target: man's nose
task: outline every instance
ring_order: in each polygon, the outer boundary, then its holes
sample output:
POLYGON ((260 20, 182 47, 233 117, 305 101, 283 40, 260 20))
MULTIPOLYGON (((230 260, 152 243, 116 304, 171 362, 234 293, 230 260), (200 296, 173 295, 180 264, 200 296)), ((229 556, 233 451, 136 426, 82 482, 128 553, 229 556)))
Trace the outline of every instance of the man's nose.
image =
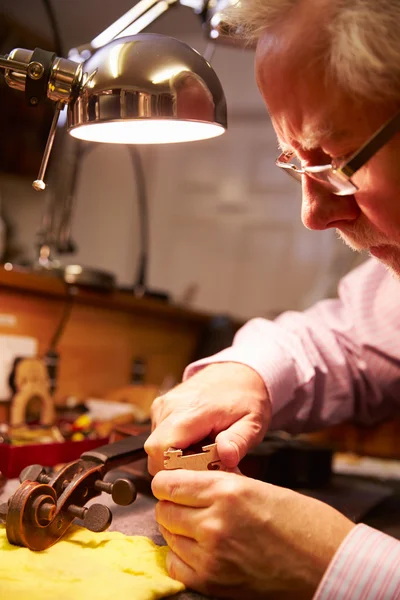
POLYGON ((302 176, 302 222, 308 229, 317 230, 322 230, 338 226, 341 221, 350 222, 354 221, 358 216, 360 211, 353 195, 345 196, 339 196, 332 193, 326 188, 318 182, 307 176, 302 176))

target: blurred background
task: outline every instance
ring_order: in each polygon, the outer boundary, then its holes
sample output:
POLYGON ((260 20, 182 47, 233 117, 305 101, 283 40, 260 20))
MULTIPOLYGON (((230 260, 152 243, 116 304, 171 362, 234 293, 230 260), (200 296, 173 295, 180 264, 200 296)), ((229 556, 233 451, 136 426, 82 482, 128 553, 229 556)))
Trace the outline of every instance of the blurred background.
MULTIPOLYGON (((187 364, 230 345, 235 332, 248 317, 274 317, 286 310, 302 310, 323 298, 335 296, 338 280, 363 259, 337 239, 335 231, 311 232, 300 221, 301 187, 273 165, 279 148, 254 78, 254 50, 216 44, 213 54, 199 18, 192 9, 181 5, 172 7, 144 31, 176 37, 209 57, 226 93, 228 109, 228 132, 220 137, 200 142, 130 147, 116 144, 77 143, 60 125, 45 180, 48 184, 44 192, 33 191, 54 111, 50 102, 28 109, 24 95, 6 86, 0 73, 0 264, 0 328, 0 469, 4 477, 15 478, 31 462, 52 466, 70 461, 107 440, 148 431, 151 402, 179 382, 187 364), (52 260, 110 272, 118 287, 100 291, 67 284, 60 279, 10 269, 8 263, 38 264, 39 252, 48 242, 52 260), (139 279, 159 301, 136 294, 139 279), (143 252, 148 232, 148 254, 143 252)), ((0 56, 16 48, 43 48, 66 58, 70 49, 90 41, 131 8, 135 0, 0 0, 0 56)), ((303 451, 285 435, 272 440, 272 447, 283 452, 284 462, 270 463, 277 472, 292 478, 283 485, 323 485, 333 470, 399 478, 399 464, 361 462, 354 454, 399 459, 399 422, 393 420, 374 428, 337 427, 313 440, 330 444, 320 452, 306 447, 303 451), (332 448, 353 454, 337 459, 332 468, 332 448)), ((384 498, 389 497, 398 516, 398 499, 387 486, 354 481, 319 497, 358 520, 384 498)), ((275 481, 271 472, 256 475, 275 481)))
MULTIPOLYGON (((148 285, 166 291, 174 301, 210 313, 227 313, 240 320, 255 316, 272 317, 287 309, 303 309, 323 297, 335 295, 337 282, 360 259, 338 240, 334 231, 310 232, 300 223, 300 187, 273 165, 278 151, 276 139, 255 82, 253 68, 254 50, 217 46, 211 62, 223 85, 227 99, 229 124, 228 132, 216 139, 186 144, 139 147, 144 167, 149 213, 150 232, 148 285)), ((46 203, 61 204, 65 193, 65 174, 70 166, 76 147, 66 135, 60 134, 51 160, 48 177, 50 184, 44 193, 32 191, 31 182, 36 177, 52 116, 52 106, 36 109, 26 108, 23 94, 10 89, 0 81, 0 189, 2 224, 2 260, 35 260, 38 236, 46 203)), ((79 164, 74 194, 71 230, 75 252, 62 259, 113 272, 120 286, 131 286, 137 273, 140 241, 137 189, 131 156, 127 146, 92 144, 84 152, 79 164)), ((89 41, 131 7, 133 0, 53 0, 52 5, 59 31, 57 38, 42 0, 0 0, 0 55, 15 47, 42 48, 59 52, 66 57, 69 49, 89 41)), ((144 31, 174 36, 203 53, 208 45, 199 18, 190 8, 179 6, 171 9, 144 31)))

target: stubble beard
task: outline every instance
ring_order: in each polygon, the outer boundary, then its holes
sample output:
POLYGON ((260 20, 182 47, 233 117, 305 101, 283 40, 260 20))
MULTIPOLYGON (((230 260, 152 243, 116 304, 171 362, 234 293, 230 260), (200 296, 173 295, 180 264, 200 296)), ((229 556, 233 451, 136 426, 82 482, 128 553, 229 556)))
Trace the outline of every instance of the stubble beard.
POLYGON ((371 247, 383 245, 389 245, 393 250, 389 255, 382 258, 373 257, 384 265, 390 273, 393 276, 400 281, 400 245, 392 241, 389 241, 380 234, 372 233, 363 225, 360 225, 356 228, 351 230, 351 233, 345 233, 344 231, 337 229, 336 231, 340 239, 351 249, 356 252, 366 252, 371 258, 372 256, 368 251, 371 247))

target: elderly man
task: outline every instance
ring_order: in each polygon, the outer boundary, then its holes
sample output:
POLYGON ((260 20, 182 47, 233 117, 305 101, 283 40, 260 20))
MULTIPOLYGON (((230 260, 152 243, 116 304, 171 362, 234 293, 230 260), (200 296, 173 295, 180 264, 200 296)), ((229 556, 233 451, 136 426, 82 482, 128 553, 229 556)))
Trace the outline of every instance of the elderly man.
POLYGON ((233 16, 250 36, 257 36, 256 77, 283 152, 276 164, 299 179, 303 189, 302 220, 306 227, 319 230, 335 227, 346 243, 375 257, 346 277, 339 286, 339 299, 324 301, 303 313, 285 313, 274 322, 259 319, 248 322, 237 334, 232 347, 187 368, 185 382, 154 403, 154 430, 148 441, 149 467, 154 474, 153 491, 158 499, 157 520, 171 550, 168 561, 169 573, 191 587, 214 596, 237 598, 400 599, 400 542, 364 525, 356 525, 329 506, 296 493, 229 472, 160 471, 165 446, 184 447, 210 434, 215 435, 223 464, 233 470, 250 447, 259 442, 268 428, 281 428, 297 432, 350 419, 366 423, 400 412, 400 323, 397 317, 400 293, 400 263, 400 0, 244 0, 233 16))

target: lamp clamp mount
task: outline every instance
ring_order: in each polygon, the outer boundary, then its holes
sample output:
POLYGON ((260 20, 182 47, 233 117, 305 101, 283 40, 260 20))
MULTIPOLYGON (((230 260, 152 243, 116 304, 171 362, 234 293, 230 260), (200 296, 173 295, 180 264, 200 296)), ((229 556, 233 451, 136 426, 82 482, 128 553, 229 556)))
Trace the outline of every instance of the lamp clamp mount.
POLYGON ((45 189, 44 177, 53 145, 59 117, 64 107, 75 99, 81 89, 83 78, 82 65, 71 60, 58 57, 54 53, 38 48, 32 50, 17 48, 5 56, 0 56, 0 68, 5 70, 5 81, 9 87, 24 92, 29 106, 36 107, 46 98, 56 103, 55 110, 38 175, 37 179, 32 183, 34 190, 41 191, 45 189))

